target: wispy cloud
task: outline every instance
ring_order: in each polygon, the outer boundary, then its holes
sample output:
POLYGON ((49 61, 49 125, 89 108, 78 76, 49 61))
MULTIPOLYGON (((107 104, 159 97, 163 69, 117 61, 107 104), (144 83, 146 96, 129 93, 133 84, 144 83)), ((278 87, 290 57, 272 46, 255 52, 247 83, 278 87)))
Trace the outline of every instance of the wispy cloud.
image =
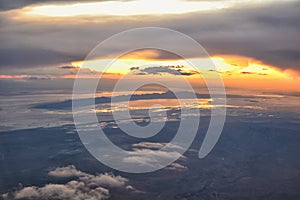
POLYGON ((9 74, 0 74, 0 79, 17 79, 32 80, 30 81, 37 80, 46 80, 57 79, 68 78, 75 79, 80 69, 80 75, 78 75, 78 78, 98 78, 101 76, 105 77, 117 75, 118 74, 108 73, 104 73, 93 70, 89 68, 81 68, 77 66, 67 65, 64 66, 58 67, 52 67, 44 68, 40 70, 38 70, 30 68, 21 69, 16 71, 14 70, 10 72, 7 73, 9 74))
POLYGON ((165 168, 168 170, 177 170, 182 171, 180 170, 185 170, 188 168, 178 163, 173 163, 165 168))

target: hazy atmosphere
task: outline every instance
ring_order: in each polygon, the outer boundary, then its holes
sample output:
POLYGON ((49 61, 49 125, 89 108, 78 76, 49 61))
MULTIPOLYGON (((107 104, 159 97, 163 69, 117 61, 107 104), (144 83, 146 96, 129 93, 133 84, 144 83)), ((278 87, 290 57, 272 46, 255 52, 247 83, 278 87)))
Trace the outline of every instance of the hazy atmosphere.
POLYGON ((99 1, 89 0, 0 0, 0 199, 67 200, 137 199, 220 200, 300 200, 300 106, 300 0, 280 0, 133 0, 119 1, 103 0, 99 1))

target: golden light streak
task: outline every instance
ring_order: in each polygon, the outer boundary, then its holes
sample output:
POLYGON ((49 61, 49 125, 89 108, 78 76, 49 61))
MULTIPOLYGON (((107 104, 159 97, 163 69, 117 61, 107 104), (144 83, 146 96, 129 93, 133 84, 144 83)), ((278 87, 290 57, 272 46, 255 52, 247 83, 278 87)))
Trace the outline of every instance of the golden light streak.
POLYGON ((38 15, 52 17, 72 17, 82 15, 109 15, 120 16, 143 15, 149 15, 154 14, 158 15, 165 14, 179 14, 198 11, 203 11, 219 9, 230 7, 230 3, 204 1, 200 2, 193 1, 189 2, 188 1, 172 0, 137 0, 135 1, 109 1, 99 2, 81 3, 62 5, 50 5, 36 6, 27 11, 26 14, 31 15, 38 15))
POLYGON ((225 78, 229 76, 231 77, 239 78, 237 77, 245 78, 245 76, 250 77, 264 76, 264 78, 291 78, 288 74, 281 71, 272 66, 267 65, 259 61, 249 58, 237 56, 217 56, 210 58, 193 58, 186 60, 180 59, 182 60, 153 60, 152 58, 148 59, 146 57, 152 54, 149 51, 148 54, 139 58, 135 56, 139 53, 135 53, 132 55, 125 56, 115 60, 110 66, 105 66, 106 63, 114 61, 111 59, 99 59, 93 60, 72 62, 72 66, 87 67, 92 70, 100 72, 125 74, 129 73, 131 67, 140 67, 141 69, 152 66, 184 66, 184 70, 198 70, 202 73, 219 73, 225 78), (199 64, 196 69, 186 61, 192 61, 199 64), (216 67, 211 66, 209 60, 212 60, 215 66, 216 67))
POLYGON ((134 1, 113 1, 91 2, 84 3, 62 4, 41 5, 30 7, 30 9, 24 10, 26 15, 35 15, 51 17, 64 17, 85 16, 106 15, 123 16, 146 15, 180 14, 193 12, 206 11, 212 11, 237 6, 244 6, 250 4, 259 4, 273 2, 279 0, 245 0, 241 1, 237 0, 217 1, 195 1, 173 0, 136 0, 134 1))

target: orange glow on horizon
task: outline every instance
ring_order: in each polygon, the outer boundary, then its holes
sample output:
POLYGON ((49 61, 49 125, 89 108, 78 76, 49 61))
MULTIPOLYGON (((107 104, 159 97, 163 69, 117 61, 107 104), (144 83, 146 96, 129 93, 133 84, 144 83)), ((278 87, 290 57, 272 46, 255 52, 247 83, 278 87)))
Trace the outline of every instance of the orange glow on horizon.
MULTIPOLYGON (((193 84, 204 84, 203 77, 213 79, 217 76, 221 77, 226 87, 255 88, 267 88, 293 90, 299 90, 300 81, 299 72, 290 70, 281 70, 275 66, 271 66, 250 58, 238 56, 218 55, 210 58, 215 63, 216 69, 211 68, 211 66, 205 66, 199 71, 200 73, 192 75, 182 75, 193 84)), ((133 81, 140 78, 155 79, 159 76, 169 81, 177 81, 178 76, 163 71, 162 74, 150 74, 141 76, 133 73, 130 68, 135 67, 142 71, 148 67, 149 63, 154 64, 154 66, 162 66, 167 67, 178 66, 183 67, 181 72, 191 72, 195 69, 191 66, 186 66, 187 62, 183 60, 155 60, 154 58, 158 56, 156 52, 145 50, 141 52, 134 52, 115 60, 111 67, 106 72, 102 64, 112 60, 110 58, 85 61, 73 62, 72 65, 77 66, 92 73, 83 74, 80 78, 98 78, 100 77, 110 79, 118 79, 125 75, 126 75, 128 79, 133 81), (83 66, 88 68, 86 70, 83 66)), ((30 77, 30 75, 0 75, 0 79, 25 79, 30 77)), ((77 75, 75 74, 71 74, 67 75, 62 75, 58 76, 52 75, 51 79, 61 78, 64 79, 75 79, 77 75)), ((209 58, 190 58, 193 59, 197 59, 198 63, 206 63, 204 60, 209 58)))
MULTIPOLYGON (((262 79, 292 79, 291 73, 288 73, 285 71, 280 70, 274 66, 271 66, 250 58, 238 56, 231 56, 225 55, 214 56, 210 58, 193 58, 185 60, 181 59, 165 60, 159 60, 154 57, 158 57, 158 53, 150 50, 143 50, 140 52, 134 52, 115 60, 109 58, 83 61, 72 62, 72 66, 86 67, 92 70, 99 72, 105 71, 107 73, 129 74, 131 67, 147 67, 151 66, 150 64, 157 66, 184 66, 186 70, 196 70, 203 74, 204 73, 213 73, 217 72, 224 78, 232 78, 251 79, 255 78, 262 79), (193 67, 186 62, 189 60, 196 60, 197 63, 204 63, 200 70, 193 67), (207 63, 205 61, 210 59, 215 63, 215 68, 208 66, 203 66, 207 63), (109 67, 104 65, 108 63, 114 61, 109 67)), ((295 76, 296 73, 292 74, 295 76)))
POLYGON ((22 79, 30 77, 27 75, 0 75, 0 79, 22 79))

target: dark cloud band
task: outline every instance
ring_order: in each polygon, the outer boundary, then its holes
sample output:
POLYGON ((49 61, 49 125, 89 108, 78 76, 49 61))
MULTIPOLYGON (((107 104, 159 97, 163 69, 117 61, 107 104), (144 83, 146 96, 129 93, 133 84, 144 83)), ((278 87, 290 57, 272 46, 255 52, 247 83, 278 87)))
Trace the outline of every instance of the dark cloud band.
MULTIPOLYGON (((97 23, 88 23, 81 21, 80 17, 71 19, 67 18, 59 23, 48 21, 46 23, 41 21, 32 23, 28 22, 23 23, 14 21, 3 15, 1 22, 0 37, 1 44, 0 55, 0 64, 3 70, 8 70, 15 67, 37 67, 43 65, 55 64, 59 65, 72 61, 84 59, 87 54, 99 43, 114 34, 132 28, 147 26, 157 26, 175 29, 191 36, 206 48, 211 55, 226 54, 244 56, 257 59, 267 64, 273 65, 283 69, 291 68, 296 70, 300 70, 300 40, 299 36, 300 30, 300 1, 286 1, 281 3, 265 4, 260 6, 244 7, 232 9, 226 9, 209 13, 203 13, 199 12, 180 15, 172 15, 156 17, 154 16, 146 16, 139 18, 142 20, 136 20, 129 18, 110 17, 108 22, 103 21, 99 18, 94 17, 93 20, 100 21, 97 23), (73 23, 74 19, 78 20, 78 23, 73 23)), ((198 52, 178 44, 174 40, 174 44, 180 48, 186 48, 185 51, 189 53, 190 57, 198 57, 198 52)), ((116 44, 105 50, 107 55, 113 55, 119 44, 116 44)), ((158 53, 155 59, 172 59, 171 55, 163 53, 158 53)), ((134 39, 138 42, 147 39, 142 36, 134 39)))

